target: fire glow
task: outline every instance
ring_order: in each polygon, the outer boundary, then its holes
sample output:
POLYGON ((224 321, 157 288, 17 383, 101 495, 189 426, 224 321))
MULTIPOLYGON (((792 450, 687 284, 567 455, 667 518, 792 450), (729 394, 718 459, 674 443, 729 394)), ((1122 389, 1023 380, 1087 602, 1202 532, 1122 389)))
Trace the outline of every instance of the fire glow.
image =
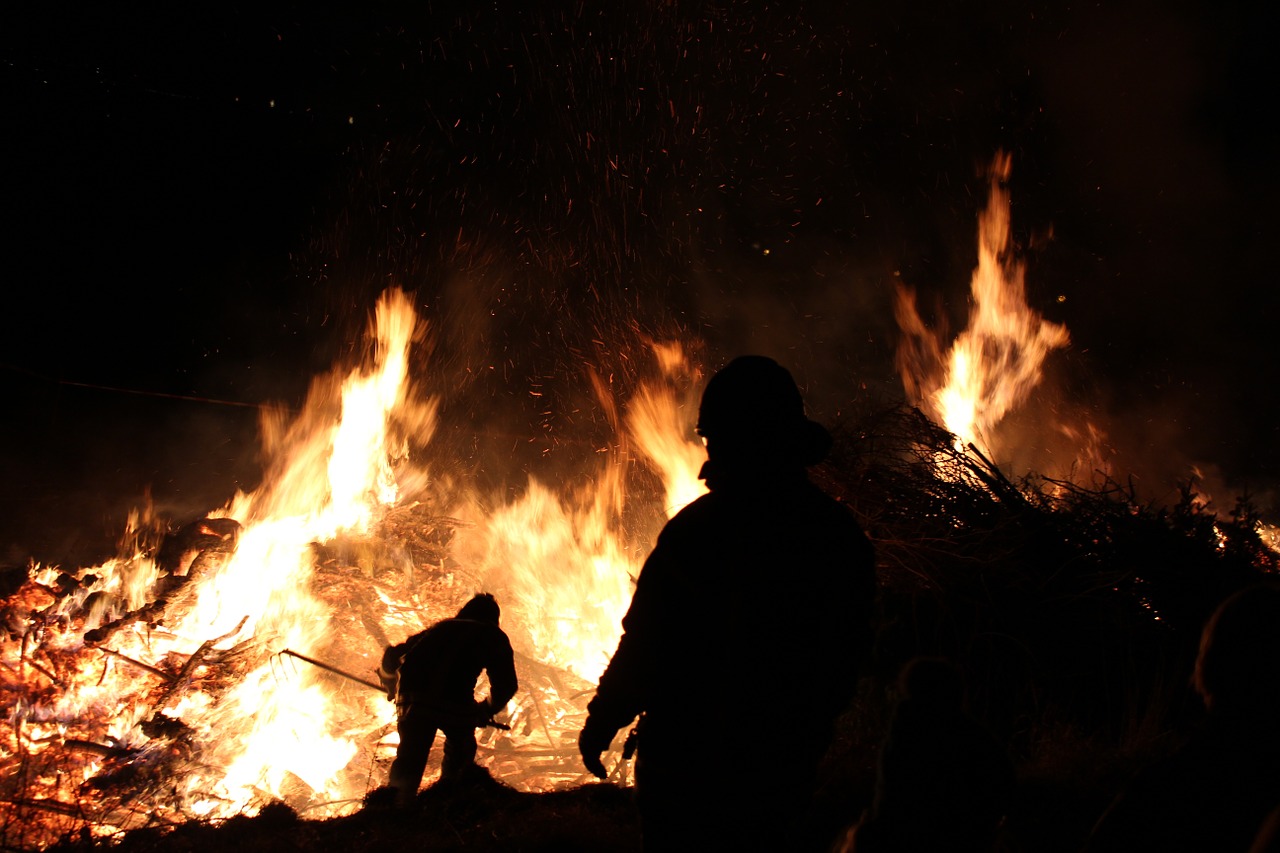
MULTIPOLYGON (((9 640, 0 646, 9 730, 0 746, 0 775, 6 799, 27 811, 25 846, 38 847, 85 826, 101 836, 140 826, 252 813, 278 799, 311 818, 354 812, 367 792, 382 783, 396 744, 393 705, 380 693, 283 654, 290 651, 329 663, 361 679, 371 678, 383 648, 456 611, 477 590, 495 593, 516 652, 520 689, 503 716, 511 731, 481 730, 479 760, 505 783, 522 790, 545 790, 586 781, 575 746, 591 690, 615 647, 634 582, 657 529, 627 530, 623 518, 648 495, 652 518, 668 518, 705 490, 697 475, 706 450, 691 438, 701 371, 678 342, 652 344, 652 369, 625 400, 616 399, 608 381, 589 375, 614 437, 595 457, 597 467, 556 485, 531 477, 514 500, 493 500, 455 481, 454 471, 427 471, 414 451, 428 444, 437 426, 438 401, 418 393, 408 355, 429 333, 405 293, 391 289, 376 305, 367 364, 318 378, 296 418, 278 410, 263 417, 264 476, 261 488, 238 496, 193 529, 199 547, 164 565, 140 542, 104 565, 72 572, 35 566, 27 583, 4 603, 9 640), (637 488, 637 470, 653 482, 637 488)), ((1069 343, 1066 328, 1043 319, 1027 305, 1022 266, 1010 249, 1009 157, 1000 155, 991 169, 989 203, 981 218, 969 326, 949 345, 919 317, 912 291, 901 288, 896 312, 904 336, 898 363, 909 398, 967 447, 990 450, 993 430, 1040 382, 1044 358, 1069 343)), ((148 519, 138 516, 130 525, 142 534, 148 519)))
POLYGON ((928 327, 917 310, 914 292, 908 286, 899 286, 896 313, 903 336, 897 361, 907 393, 926 414, 953 433, 962 449, 973 445, 990 453, 993 428, 1040 383, 1044 360, 1052 351, 1066 347, 1070 339, 1066 327, 1045 320, 1026 303, 1025 266, 1012 251, 1010 232, 1010 195, 1004 184, 1010 174, 1011 156, 1003 152, 995 157, 990 169, 988 203, 979 220, 978 262, 972 276, 969 324, 944 351, 940 335, 928 327))
POLYGON ((293 649, 370 679, 382 648, 449 614, 480 588, 497 593, 520 660, 521 691, 506 710, 511 732, 483 731, 480 759, 514 787, 535 791, 582 779, 574 742, 591 688, 616 644, 634 578, 651 541, 631 541, 621 526, 630 447, 665 479, 662 504, 668 516, 702 490, 696 476, 704 451, 692 438, 692 410, 687 399, 698 375, 678 345, 657 346, 655 379, 638 387, 614 450, 604 455, 590 487, 565 495, 533 479, 514 503, 490 509, 470 493, 443 512, 430 507, 431 473, 415 465, 410 449, 428 442, 436 424, 437 402, 419 397, 409 374, 409 348, 427 334, 407 295, 392 289, 377 303, 367 365, 316 379, 301 414, 291 420, 279 411, 263 418, 263 440, 269 461, 261 488, 235 497, 195 532, 203 549, 166 568, 141 543, 104 565, 72 572, 33 565, 30 579, 5 605, 10 641, 0 645, 9 729, 0 748, 6 798, 33 815, 27 845, 42 846, 78 824, 102 835, 138 826, 255 813, 263 804, 279 799, 311 817, 354 811, 367 791, 383 783, 394 748, 394 708, 383 695, 281 654, 293 649), (399 529, 433 527, 438 547, 429 561, 404 542, 390 549, 378 545, 399 529))

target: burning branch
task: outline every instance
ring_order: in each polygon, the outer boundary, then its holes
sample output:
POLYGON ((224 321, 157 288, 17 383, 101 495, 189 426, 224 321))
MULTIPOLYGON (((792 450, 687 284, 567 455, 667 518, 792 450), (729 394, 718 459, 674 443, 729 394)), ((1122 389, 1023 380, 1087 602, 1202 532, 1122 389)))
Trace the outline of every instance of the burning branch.
POLYGON ((240 633, 249 617, 243 617, 234 629, 219 637, 203 642, 187 660, 179 671, 171 678, 169 686, 153 706, 157 712, 162 711, 176 695, 178 691, 183 689, 191 683, 192 675, 197 667, 204 663, 205 657, 210 654, 218 643, 224 642, 240 633))
POLYGON ((137 660, 121 653, 104 647, 99 647, 99 651, 103 653, 124 661, 138 668, 151 673, 170 683, 174 682, 176 678, 173 674, 137 660))

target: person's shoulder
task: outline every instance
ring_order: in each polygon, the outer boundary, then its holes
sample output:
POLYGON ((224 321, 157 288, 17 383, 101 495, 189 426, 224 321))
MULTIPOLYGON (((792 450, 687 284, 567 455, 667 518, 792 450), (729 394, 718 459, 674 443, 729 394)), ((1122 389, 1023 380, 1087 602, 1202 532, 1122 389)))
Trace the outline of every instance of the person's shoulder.
POLYGON ((403 653, 407 654, 424 645, 429 645, 432 641, 443 633, 440 627, 449 620, 445 620, 433 623, 422 630, 409 637, 404 643, 400 644, 403 648, 403 653))
POLYGON ((429 625, 420 631, 412 635, 401 645, 407 648, 411 648, 419 644, 427 639, 435 633, 440 623, 436 622, 429 625))
POLYGON ((678 536, 689 530, 697 529, 717 517, 723 512, 726 502, 725 497, 717 492, 707 492, 686 505, 667 521, 658 538, 678 536))
POLYGON ((499 625, 492 623, 482 623, 487 625, 490 630, 489 633, 495 642, 510 646, 510 639, 508 634, 499 625))
POLYGON ((496 623, 490 621, 476 620, 455 619, 449 621, 453 622, 457 631, 480 637, 493 644, 510 646, 510 639, 506 632, 496 623))

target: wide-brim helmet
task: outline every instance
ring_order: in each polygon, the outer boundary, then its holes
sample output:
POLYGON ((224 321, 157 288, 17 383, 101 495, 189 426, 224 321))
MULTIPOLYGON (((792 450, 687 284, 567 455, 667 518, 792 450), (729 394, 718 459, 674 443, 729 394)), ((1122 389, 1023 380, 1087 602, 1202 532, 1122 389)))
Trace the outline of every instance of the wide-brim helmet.
POLYGON ((740 458, 746 455, 758 460, 811 465, 821 461, 831 447, 831 436, 823 426, 806 417, 803 400, 797 385, 790 372, 771 358, 755 355, 736 357, 710 379, 703 393, 696 430, 707 442, 709 454, 714 458, 718 453, 740 458))

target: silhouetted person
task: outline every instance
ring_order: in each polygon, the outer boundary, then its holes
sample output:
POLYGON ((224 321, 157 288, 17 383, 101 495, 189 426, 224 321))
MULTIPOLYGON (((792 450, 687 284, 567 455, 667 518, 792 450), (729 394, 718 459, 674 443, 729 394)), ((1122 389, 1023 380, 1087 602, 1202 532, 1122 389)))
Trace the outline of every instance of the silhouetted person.
POLYGON ((1012 798, 1015 770, 1003 744, 963 710, 964 686, 960 672, 951 664, 941 659, 917 658, 906 665, 899 679, 899 698, 879 760, 875 800, 853 835, 853 843, 841 849, 858 853, 928 853, 975 853, 992 850, 1012 798))
POLYGON ((800 846, 792 833, 812 792, 817 767, 831 738, 834 720, 852 696, 868 643, 869 610, 875 590, 873 547, 847 509, 811 484, 804 469, 824 458, 832 440, 824 428, 805 417, 801 396, 789 372, 770 359, 751 355, 736 359, 711 379, 701 401, 697 430, 706 442, 708 457, 700 475, 711 491, 682 510, 663 529, 638 578, 619 645, 599 683, 578 743, 587 769, 605 779, 601 757, 617 731, 641 714, 636 773, 645 850, 793 850, 800 846))
POLYGON ((1119 851, 1214 851, 1247 853, 1280 798, 1280 586, 1273 583, 1249 587, 1228 598, 1214 613, 1203 631, 1193 682, 1207 709, 1205 723, 1175 754, 1141 771, 1096 824, 1087 849, 1091 853, 1119 851))
POLYGON ((437 731, 445 736, 441 781, 457 780, 473 768, 476 749, 475 730, 501 711, 515 694, 517 682, 512 649, 507 635, 499 628, 500 608, 493 596, 482 592, 466 603, 453 618, 445 619, 384 652, 379 675, 397 703, 400 744, 390 770, 388 785, 396 792, 397 805, 412 803, 422 778, 437 731), (482 672, 487 672, 491 694, 486 701, 475 700, 475 688, 482 672))
POLYGON ((1247 853, 1280 853, 1280 804, 1268 816, 1264 821, 1260 830, 1247 853))

